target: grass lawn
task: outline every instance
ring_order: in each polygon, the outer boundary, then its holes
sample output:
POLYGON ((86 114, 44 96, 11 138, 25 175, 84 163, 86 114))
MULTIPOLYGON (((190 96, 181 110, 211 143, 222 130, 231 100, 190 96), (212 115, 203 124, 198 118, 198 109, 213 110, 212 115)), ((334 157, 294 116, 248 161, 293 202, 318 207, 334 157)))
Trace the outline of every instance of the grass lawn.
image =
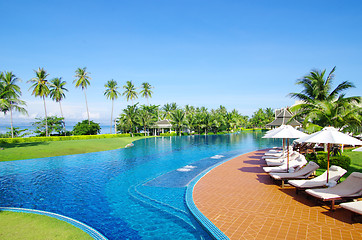
POLYGON ((32 240, 75 240, 89 240, 93 239, 91 236, 79 229, 70 224, 60 220, 50 217, 38 214, 22 213, 6 211, 0 211, 0 239, 23 240, 23 239, 32 240))
POLYGON ((28 159, 58 156, 77 154, 110 150, 121 148, 123 148, 128 144, 134 141, 145 138, 145 137, 122 137, 118 138, 91 139, 83 140, 56 141, 44 142, 21 143, 5 144, 0 144, 0 148, 4 149, 0 151, 0 161, 7 161, 28 159))

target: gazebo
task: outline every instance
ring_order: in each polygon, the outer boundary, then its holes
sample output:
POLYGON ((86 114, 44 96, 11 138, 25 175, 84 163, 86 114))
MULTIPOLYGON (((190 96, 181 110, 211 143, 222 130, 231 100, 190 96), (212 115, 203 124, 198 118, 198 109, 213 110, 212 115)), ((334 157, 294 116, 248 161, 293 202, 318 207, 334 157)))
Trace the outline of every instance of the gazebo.
POLYGON ((155 123, 151 128, 155 129, 154 130, 154 135, 158 135, 160 132, 161 130, 161 133, 164 133, 164 129, 170 129, 171 132, 172 125, 169 120, 165 119, 166 120, 163 120, 155 122, 155 123))
POLYGON ((293 114, 286 108, 281 108, 283 109, 279 109, 275 110, 275 120, 265 126, 274 127, 278 127, 282 125, 290 125, 294 127, 301 127, 302 125, 301 123, 294 119, 290 120, 293 116, 293 114))

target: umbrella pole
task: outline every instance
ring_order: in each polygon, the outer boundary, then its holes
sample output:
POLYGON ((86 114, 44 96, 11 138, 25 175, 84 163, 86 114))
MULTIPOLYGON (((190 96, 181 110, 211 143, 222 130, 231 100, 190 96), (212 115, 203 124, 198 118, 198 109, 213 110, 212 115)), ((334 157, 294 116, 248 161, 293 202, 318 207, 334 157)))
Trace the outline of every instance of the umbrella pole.
POLYGON ((329 168, 330 154, 330 143, 328 143, 327 146, 327 184, 329 181, 329 168))
POLYGON ((287 138, 287 172, 289 172, 289 138, 287 138))

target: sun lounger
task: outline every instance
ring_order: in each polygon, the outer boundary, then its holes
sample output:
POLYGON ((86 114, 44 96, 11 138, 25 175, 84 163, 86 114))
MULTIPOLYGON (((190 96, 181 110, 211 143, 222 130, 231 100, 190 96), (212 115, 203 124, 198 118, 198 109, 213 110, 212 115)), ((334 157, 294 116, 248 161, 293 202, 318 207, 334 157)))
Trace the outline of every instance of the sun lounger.
POLYGON ((358 172, 354 172, 349 176, 342 182, 333 187, 329 188, 313 189, 308 189, 304 192, 324 202, 331 202, 331 210, 335 210, 335 201, 341 201, 351 199, 356 199, 362 196, 362 173, 358 172))
MULTIPOLYGON (((285 157, 274 159, 270 158, 266 159, 263 160, 265 160, 267 165, 270 166, 279 166, 285 164, 287 160, 287 156, 283 156, 285 157)), ((296 159, 300 154, 297 152, 293 152, 289 157, 289 161, 292 161, 296 159)))
POLYGON ((289 171, 288 171, 287 166, 287 162, 286 162, 279 166, 269 167, 263 167, 263 170, 268 173, 271 172, 286 172, 296 171, 305 165, 307 162, 305 158, 301 153, 297 158, 289 162, 289 171))
POLYGON ((358 201, 356 202, 341 203, 340 205, 341 207, 346 209, 352 212, 352 221, 357 221, 357 216, 362 215, 362 201, 358 201))
POLYGON ((268 153, 270 152, 265 153, 263 157, 262 157, 263 159, 268 158, 279 158, 285 156, 286 154, 286 153, 282 151, 280 152, 268 153))
MULTIPOLYGON (((321 188, 325 186, 327 182, 327 171, 324 172, 324 173, 317 177, 312 179, 306 180, 292 180, 288 181, 288 183, 296 188, 297 193, 301 190, 316 188, 321 188)), ((329 183, 337 183, 342 176, 347 172, 346 170, 338 166, 332 165, 329 169, 329 183)))
POLYGON ((289 173, 269 173, 270 176, 275 180, 281 180, 282 184, 282 188, 284 188, 284 184, 286 180, 297 179, 305 179, 311 176, 315 170, 316 171, 319 167, 319 165, 312 161, 310 161, 306 166, 302 168, 295 172, 289 173))

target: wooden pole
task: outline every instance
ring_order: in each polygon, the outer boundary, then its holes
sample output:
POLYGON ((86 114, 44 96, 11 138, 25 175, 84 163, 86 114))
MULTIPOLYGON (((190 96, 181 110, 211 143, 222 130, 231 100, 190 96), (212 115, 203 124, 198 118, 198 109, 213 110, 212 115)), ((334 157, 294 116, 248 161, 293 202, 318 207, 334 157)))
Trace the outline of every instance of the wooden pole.
POLYGON ((287 172, 289 172, 289 138, 287 138, 287 172))
POLYGON ((329 181, 329 170, 330 156, 330 143, 328 143, 327 146, 327 184, 329 181))

